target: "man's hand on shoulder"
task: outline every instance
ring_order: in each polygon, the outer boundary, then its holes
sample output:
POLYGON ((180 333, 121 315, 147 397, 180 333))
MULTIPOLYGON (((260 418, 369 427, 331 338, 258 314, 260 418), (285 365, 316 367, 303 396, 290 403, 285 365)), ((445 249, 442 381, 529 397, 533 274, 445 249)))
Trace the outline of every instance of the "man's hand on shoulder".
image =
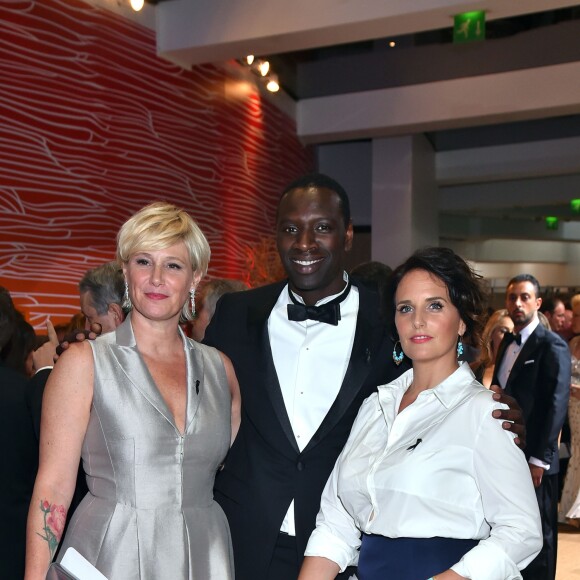
POLYGON ((87 339, 90 340, 95 340, 102 332, 102 326, 98 323, 92 323, 89 330, 78 330, 64 337, 63 342, 58 345, 56 349, 56 353, 55 362, 61 354, 69 348, 70 344, 76 342, 82 342, 87 339))
POLYGON ((46 324, 48 341, 43 344, 32 352, 33 362, 33 366, 36 372, 37 371, 43 368, 51 367, 54 365, 56 354, 56 349, 58 345, 58 340, 56 332, 52 323, 48 318, 46 324))
POLYGON ((496 385, 492 385, 490 389, 494 392, 493 399, 508 406, 510 409, 502 410, 497 409, 493 411, 492 416, 497 419, 504 421, 501 426, 507 430, 512 431, 515 435, 514 441, 519 448, 524 449, 526 444, 526 428, 524 422, 522 409, 514 398, 506 394, 500 386, 496 385))

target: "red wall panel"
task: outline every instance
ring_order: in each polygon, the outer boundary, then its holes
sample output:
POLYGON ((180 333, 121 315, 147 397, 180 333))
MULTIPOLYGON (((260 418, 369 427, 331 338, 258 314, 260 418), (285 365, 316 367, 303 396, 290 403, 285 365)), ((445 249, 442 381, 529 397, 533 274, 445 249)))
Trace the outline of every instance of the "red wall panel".
POLYGON ((166 199, 187 209, 199 222, 212 247, 211 276, 245 278, 245 247, 273 234, 276 201, 284 184, 313 167, 313 155, 298 142, 293 122, 253 90, 244 94, 225 88, 237 82, 215 66, 201 66, 187 72, 155 56, 154 33, 106 11, 72 0, 1 0, 0 5, 0 284, 10 290, 17 304, 34 326, 40 327, 48 314, 59 322, 78 311, 77 283, 85 270, 113 258, 117 229, 130 214, 152 200, 166 199))

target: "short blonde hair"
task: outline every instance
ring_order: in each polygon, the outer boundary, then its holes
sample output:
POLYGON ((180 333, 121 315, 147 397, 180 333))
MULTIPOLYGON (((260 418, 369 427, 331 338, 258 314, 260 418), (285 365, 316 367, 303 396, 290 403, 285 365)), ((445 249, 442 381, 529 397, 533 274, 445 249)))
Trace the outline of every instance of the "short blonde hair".
MULTIPOLYGON (((207 272, 211 252, 206 238, 200 228, 187 212, 167 202, 159 201, 145 206, 126 221, 120 229, 117 238, 117 260, 122 265, 127 263, 132 255, 141 251, 158 250, 166 248, 183 241, 189 254, 193 272, 200 274, 202 278, 207 272)), ((182 319, 190 320, 192 317, 186 302, 182 312, 182 319)))

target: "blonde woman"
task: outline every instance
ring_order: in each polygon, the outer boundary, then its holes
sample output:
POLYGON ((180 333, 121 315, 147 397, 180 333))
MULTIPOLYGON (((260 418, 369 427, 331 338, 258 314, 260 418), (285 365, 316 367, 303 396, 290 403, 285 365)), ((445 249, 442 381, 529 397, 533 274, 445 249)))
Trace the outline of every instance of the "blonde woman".
POLYGON ((73 547, 110 580, 144 579, 227 580, 234 577, 229 528, 225 517, 212 495, 214 476, 239 426, 240 398, 236 379, 229 359, 214 349, 188 340, 179 327, 180 320, 190 319, 194 292, 208 265, 210 250, 204 235, 187 213, 163 201, 147 206, 130 218, 119 231, 117 253, 126 281, 125 306, 133 308, 122 326, 94 341, 72 344, 55 366, 45 390, 42 415, 39 468, 28 519, 26 580, 43 580, 62 533, 62 527, 73 491, 79 458, 82 454, 89 492, 73 516, 60 554, 73 547))
POLYGON ((572 360, 572 376, 570 392, 570 399, 568 409, 568 415, 571 434, 571 445, 572 451, 570 461, 568 465, 559 510, 559 521, 580 528, 580 334, 580 293, 572 297, 571 302, 573 314, 572 329, 576 336, 569 343, 572 360))
POLYGON ((480 357, 470 365, 476 377, 482 384, 488 388, 491 386, 494 372, 496 358, 499 346, 505 334, 513 332, 514 325, 506 309, 495 310, 489 318, 482 333, 480 357))

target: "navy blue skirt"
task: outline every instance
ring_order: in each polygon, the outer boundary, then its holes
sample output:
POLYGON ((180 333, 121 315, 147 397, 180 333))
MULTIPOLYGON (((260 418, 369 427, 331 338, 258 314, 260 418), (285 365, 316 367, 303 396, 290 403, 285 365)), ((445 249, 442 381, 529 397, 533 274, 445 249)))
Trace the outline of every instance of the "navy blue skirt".
POLYGON ((460 560, 462 556, 478 544, 478 540, 464 539, 453 539, 436 537, 432 538, 388 538, 383 536, 363 534, 357 574, 358 580, 425 580, 448 569, 460 560))

